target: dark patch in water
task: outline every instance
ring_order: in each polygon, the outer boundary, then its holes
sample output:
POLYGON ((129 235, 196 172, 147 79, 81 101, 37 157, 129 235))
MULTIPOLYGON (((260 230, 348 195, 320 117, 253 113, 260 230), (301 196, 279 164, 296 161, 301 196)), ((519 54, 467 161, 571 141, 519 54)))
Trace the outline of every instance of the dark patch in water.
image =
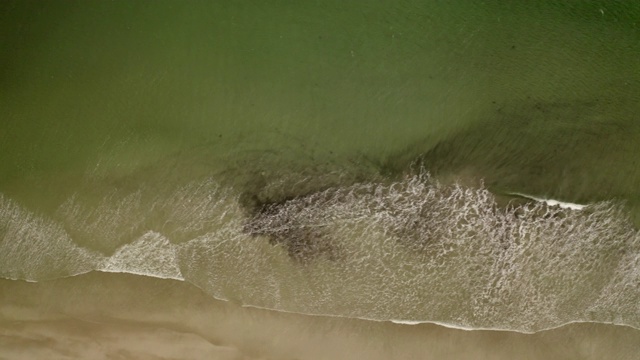
POLYGON ((332 240, 325 227, 320 225, 310 225, 300 224, 295 214, 286 214, 292 209, 286 205, 288 200, 276 203, 262 203, 260 208, 245 224, 243 228, 244 232, 253 236, 267 236, 270 244, 285 247, 290 257, 299 262, 308 261, 322 256, 336 261, 339 257, 339 248, 332 240))
POLYGON ((289 206, 292 201, 310 205, 316 200, 311 196, 333 188, 341 188, 363 182, 382 181, 383 177, 378 163, 361 155, 348 159, 335 159, 320 161, 313 159, 306 163, 288 162, 286 155, 258 159, 256 166, 246 166, 252 171, 248 172, 240 170, 235 187, 241 189, 239 201, 247 219, 243 231, 251 236, 268 238, 270 244, 284 247, 292 258, 301 262, 323 257, 337 261, 340 252, 339 247, 329 234, 326 227, 304 223, 304 217, 298 213, 305 205, 293 207, 289 206))

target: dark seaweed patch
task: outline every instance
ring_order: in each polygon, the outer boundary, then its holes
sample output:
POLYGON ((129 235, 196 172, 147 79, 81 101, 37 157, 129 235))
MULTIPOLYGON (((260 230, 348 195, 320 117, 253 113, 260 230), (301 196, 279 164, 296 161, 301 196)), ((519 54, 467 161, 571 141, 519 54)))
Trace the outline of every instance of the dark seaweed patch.
MULTIPOLYGON (((302 223, 297 214, 289 214, 293 208, 287 206, 287 200, 277 203, 263 203, 261 207, 245 224, 243 228, 244 232, 253 236, 266 236, 270 244, 284 247, 291 258, 301 262, 308 261, 320 257, 325 257, 331 260, 337 260, 339 256, 339 249, 327 231, 326 226, 322 225, 302 223)), ((294 209, 299 211, 302 209, 294 209)))

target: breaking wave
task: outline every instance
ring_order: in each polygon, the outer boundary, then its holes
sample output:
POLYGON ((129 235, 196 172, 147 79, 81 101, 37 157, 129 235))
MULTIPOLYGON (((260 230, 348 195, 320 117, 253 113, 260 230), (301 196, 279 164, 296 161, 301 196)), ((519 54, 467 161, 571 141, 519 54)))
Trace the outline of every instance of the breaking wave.
POLYGON ((0 277, 38 281, 93 271, 122 272, 189 281, 218 299, 231 300, 244 305, 298 313, 410 322, 430 322, 470 329, 498 329, 533 332, 573 322, 600 322, 640 327, 640 237, 620 205, 607 202, 592 204, 579 209, 554 206, 544 202, 516 201, 502 204, 483 186, 472 187, 440 183, 424 173, 385 183, 363 183, 337 187, 266 205, 252 212, 241 206, 240 193, 209 179, 184 185, 164 195, 142 188, 132 191, 112 191, 96 201, 79 193, 69 198, 52 216, 38 215, 0 194, 0 277))

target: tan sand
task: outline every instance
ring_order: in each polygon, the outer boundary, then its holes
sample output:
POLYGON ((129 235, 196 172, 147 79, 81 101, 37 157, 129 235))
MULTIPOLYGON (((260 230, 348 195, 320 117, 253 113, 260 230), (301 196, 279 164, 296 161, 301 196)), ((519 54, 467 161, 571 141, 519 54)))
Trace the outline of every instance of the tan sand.
POLYGON ((407 325, 359 320, 309 316, 242 307, 232 303, 212 299, 201 291, 187 283, 123 274, 92 273, 75 277, 39 283, 4 280, 0 281, 0 359, 324 359, 636 359, 640 351, 640 331, 624 327, 599 324, 574 324, 534 334, 494 331, 470 331, 451 329, 431 324, 407 325))

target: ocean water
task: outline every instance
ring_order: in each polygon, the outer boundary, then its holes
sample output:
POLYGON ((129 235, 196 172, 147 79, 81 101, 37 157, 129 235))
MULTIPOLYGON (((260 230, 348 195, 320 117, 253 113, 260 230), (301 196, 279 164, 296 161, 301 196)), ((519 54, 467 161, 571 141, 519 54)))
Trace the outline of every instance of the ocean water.
POLYGON ((640 31, 640 6, 631 2, 461 2, 411 1, 351 2, 155 1, 4 1, 0 9, 0 177, 0 358, 211 358, 230 359, 427 358, 636 359, 640 350, 640 31))

